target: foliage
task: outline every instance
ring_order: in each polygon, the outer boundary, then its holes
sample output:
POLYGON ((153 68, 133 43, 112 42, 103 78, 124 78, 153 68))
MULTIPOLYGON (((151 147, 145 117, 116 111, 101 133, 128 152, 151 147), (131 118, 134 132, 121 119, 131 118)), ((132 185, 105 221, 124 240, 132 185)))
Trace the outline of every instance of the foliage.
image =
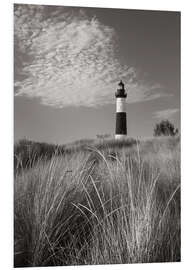
POLYGON ((176 136, 174 135, 178 134, 178 129, 175 129, 174 125, 169 121, 167 120, 162 120, 160 123, 156 124, 155 128, 154 129, 154 136, 176 136))

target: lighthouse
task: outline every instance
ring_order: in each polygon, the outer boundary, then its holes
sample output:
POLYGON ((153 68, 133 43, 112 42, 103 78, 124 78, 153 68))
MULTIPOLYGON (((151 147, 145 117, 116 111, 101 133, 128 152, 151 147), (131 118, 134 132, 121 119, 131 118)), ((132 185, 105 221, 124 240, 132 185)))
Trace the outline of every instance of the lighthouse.
POLYGON ((119 87, 116 92, 115 94, 116 100, 116 124, 115 135, 115 139, 125 139, 127 135, 127 127, 126 112, 126 108, 125 103, 127 95, 127 94, 125 91, 124 85, 122 81, 120 81, 118 85, 119 85, 119 87))

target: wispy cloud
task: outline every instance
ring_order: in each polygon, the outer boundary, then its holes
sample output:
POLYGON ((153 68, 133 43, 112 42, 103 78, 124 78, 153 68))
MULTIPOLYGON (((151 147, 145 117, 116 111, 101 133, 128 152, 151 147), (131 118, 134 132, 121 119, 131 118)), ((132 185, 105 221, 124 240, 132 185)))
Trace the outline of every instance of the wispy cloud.
POLYGON ((22 5, 17 5, 15 9, 15 46, 16 50, 15 55, 15 81, 16 95, 20 96, 25 95, 29 97, 35 97, 40 98, 42 104, 58 107, 75 106, 95 106, 107 104, 114 102, 114 92, 120 79, 124 80, 128 94, 127 102, 131 103, 155 99, 164 95, 159 84, 150 84, 139 79, 134 68, 126 65, 122 65, 115 56, 116 39, 117 35, 111 27, 104 25, 96 18, 89 18, 81 9, 75 14, 68 9, 63 7, 50 9, 44 6, 22 5))
POLYGON ((177 108, 173 108, 175 109, 168 109, 164 110, 156 111, 153 116, 154 118, 163 119, 167 119, 171 118, 177 113, 179 113, 179 109, 177 108))

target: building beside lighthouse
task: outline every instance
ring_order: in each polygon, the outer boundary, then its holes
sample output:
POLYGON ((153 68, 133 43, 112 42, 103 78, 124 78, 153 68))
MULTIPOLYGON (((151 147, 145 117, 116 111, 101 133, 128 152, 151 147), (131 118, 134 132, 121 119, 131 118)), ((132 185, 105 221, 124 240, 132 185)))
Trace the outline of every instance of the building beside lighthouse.
POLYGON ((125 91, 124 85, 122 81, 120 81, 119 86, 115 94, 116 100, 116 122, 115 135, 115 139, 125 139, 127 135, 127 128, 126 109, 126 100, 127 94, 125 91))

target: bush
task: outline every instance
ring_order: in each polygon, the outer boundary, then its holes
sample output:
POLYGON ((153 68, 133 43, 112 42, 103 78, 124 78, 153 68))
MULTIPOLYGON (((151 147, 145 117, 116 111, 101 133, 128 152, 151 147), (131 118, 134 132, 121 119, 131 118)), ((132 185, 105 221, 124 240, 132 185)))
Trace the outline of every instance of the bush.
POLYGON ((174 135, 178 134, 178 129, 176 129, 172 123, 170 121, 166 120, 162 120, 160 123, 156 124, 156 125, 154 129, 154 136, 176 136, 174 135))

